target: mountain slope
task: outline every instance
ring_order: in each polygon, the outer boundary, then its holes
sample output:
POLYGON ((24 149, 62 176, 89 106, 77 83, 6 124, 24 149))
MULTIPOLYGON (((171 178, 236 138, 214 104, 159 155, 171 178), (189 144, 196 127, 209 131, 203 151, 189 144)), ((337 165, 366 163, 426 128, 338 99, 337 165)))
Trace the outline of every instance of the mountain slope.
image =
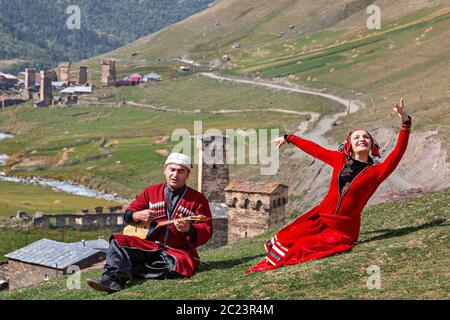
POLYGON ((245 52, 251 52, 251 47, 257 49, 263 46, 288 43, 300 39, 305 38, 315 33, 324 32, 316 41, 320 41, 327 36, 333 35, 333 39, 341 34, 335 34, 339 30, 343 37, 356 34, 360 31, 366 31, 366 21, 369 16, 365 9, 372 4, 381 6, 383 22, 385 24, 424 10, 432 10, 445 4, 445 0, 435 1, 418 0, 407 3, 400 1, 376 1, 372 0, 356 1, 322 0, 317 1, 303 0, 283 0, 275 2, 267 0, 253 0, 244 2, 236 0, 218 0, 208 9, 115 51, 111 55, 125 59, 130 50, 139 51, 141 56, 149 60, 157 58, 172 58, 184 53, 196 56, 200 61, 205 62, 214 55, 221 52, 230 51, 232 45, 237 41, 241 43, 245 52))
POLYGON ((0 60, 15 59, 23 59, 35 64, 51 65, 63 60, 75 61, 104 52, 112 50, 138 38, 158 30, 205 8, 212 0, 188 0, 184 1, 174 0, 167 1, 135 0, 119 1, 109 0, 105 1, 81 0, 75 2, 67 0, 61 0, 56 2, 28 0, 12 1, 0 0, 0 39, 2 43, 0 50, 0 60), (67 29, 66 22, 72 14, 67 14, 67 8, 72 5, 76 5, 80 8, 81 20, 81 28, 73 30, 67 29))
MULTIPOLYGON (((115 51, 82 62, 90 64, 93 76, 99 78, 99 61, 104 58, 118 59, 119 70, 150 70, 162 63, 173 64, 173 58, 183 56, 205 64, 215 61, 215 69, 224 75, 238 77, 257 77, 284 85, 306 87, 361 102, 365 108, 338 121, 326 134, 331 146, 337 146, 343 142, 348 131, 358 126, 374 132, 382 144, 384 157, 393 145, 399 121, 392 112, 392 102, 404 96, 408 110, 413 116, 413 133, 408 151, 397 171, 409 185, 417 185, 427 190, 438 190, 450 186, 450 178, 445 178, 443 183, 440 177, 450 177, 449 163, 450 159, 450 74, 447 66, 450 59, 450 6, 448 1, 430 1, 426 0, 404 1, 387 0, 371 1, 304 0, 264 1, 251 1, 221 0, 208 9, 115 51), (367 5, 378 5, 381 11, 382 25, 380 30, 368 30, 367 25, 367 5), (229 56, 230 61, 221 61, 224 54, 229 56), (233 48, 238 43, 241 48, 233 48)), ((308 186, 291 173, 300 170, 309 170, 312 183, 321 171, 314 166, 297 168, 295 159, 288 158, 283 161, 280 174, 273 178, 295 186, 289 190, 298 198, 309 192, 308 186)), ((261 180, 255 168, 247 166, 234 172, 234 176, 246 176, 252 179, 261 180)), ((323 178, 320 187, 325 191, 328 184, 323 178)), ((396 187, 388 186, 389 192, 401 190, 396 187)), ((324 194, 318 193, 313 195, 318 201, 324 194)))

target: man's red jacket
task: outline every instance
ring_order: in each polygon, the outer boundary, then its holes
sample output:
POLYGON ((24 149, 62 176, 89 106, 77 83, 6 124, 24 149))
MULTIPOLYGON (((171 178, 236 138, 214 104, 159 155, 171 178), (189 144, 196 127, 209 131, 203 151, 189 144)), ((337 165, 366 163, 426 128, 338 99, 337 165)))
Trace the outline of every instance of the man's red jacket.
MULTIPOLYGON (((190 239, 188 234, 179 232, 172 223, 168 228, 167 240, 165 243, 166 237, 166 227, 156 229, 149 240, 141 240, 140 238, 118 234, 112 236, 117 242, 120 247, 152 251, 161 249, 160 245, 156 242, 163 243, 170 247, 165 251, 176 258, 176 267, 174 271, 185 277, 190 277, 195 273, 200 261, 196 248, 204 244, 211 238, 213 231, 211 213, 208 201, 204 195, 193 189, 187 187, 186 191, 173 214, 173 218, 202 215, 206 217, 206 221, 193 224, 196 230, 196 239, 190 239)), ((151 208, 157 212, 156 220, 160 222, 169 220, 166 213, 166 201, 164 193, 165 183, 146 188, 142 194, 138 196, 134 202, 133 201, 126 211, 140 211, 151 208)))

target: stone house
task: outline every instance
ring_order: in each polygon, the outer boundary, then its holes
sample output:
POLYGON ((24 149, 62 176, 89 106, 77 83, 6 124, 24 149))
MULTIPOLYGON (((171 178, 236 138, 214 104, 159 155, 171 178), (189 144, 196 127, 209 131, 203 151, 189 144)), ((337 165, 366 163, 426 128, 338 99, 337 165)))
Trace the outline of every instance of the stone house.
POLYGON ((282 227, 285 223, 285 206, 288 202, 288 186, 278 183, 241 181, 235 180, 230 183, 225 189, 226 204, 228 205, 228 243, 234 243, 242 239, 250 238, 256 236, 276 227, 282 227))
POLYGON ((8 272, 9 290, 13 290, 47 281, 53 278, 67 274, 69 268, 75 266, 82 270, 89 268, 105 260, 106 256, 106 251, 110 244, 102 239, 91 241, 85 241, 74 243, 66 243, 58 242, 46 239, 42 239, 20 249, 4 256, 8 258, 8 264, 7 268, 8 272))

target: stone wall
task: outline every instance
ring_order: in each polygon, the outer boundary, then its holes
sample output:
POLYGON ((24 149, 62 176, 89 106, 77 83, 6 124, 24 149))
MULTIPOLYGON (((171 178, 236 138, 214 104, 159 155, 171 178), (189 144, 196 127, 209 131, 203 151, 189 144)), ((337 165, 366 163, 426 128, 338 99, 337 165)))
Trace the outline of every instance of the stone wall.
MULTIPOLYGON (((67 270, 55 270, 57 269, 25 263, 13 260, 9 260, 8 265, 9 290, 14 290, 28 286, 38 284, 51 279, 65 275, 67 270)), ((101 252, 76 264, 81 270, 85 269, 105 259, 105 254, 101 252)))
POLYGON ((0 263, 0 280, 7 280, 8 278, 8 264, 6 263, 0 263))
POLYGON ((287 203, 287 187, 286 190, 280 190, 273 194, 235 192, 229 191, 225 192, 226 202, 229 208, 228 213, 228 244, 234 243, 242 239, 251 238, 261 234, 273 228, 280 227, 285 224, 285 206, 287 203))
POLYGON ((213 218, 212 223, 213 221, 213 235, 209 241, 207 241, 209 242, 200 248, 209 249, 216 248, 227 245, 228 243, 228 218, 226 217, 219 217, 217 218, 213 218))
POLYGON ((124 226, 123 213, 98 213, 94 214, 84 214, 62 215, 45 215, 33 218, 33 225, 38 227, 49 228, 76 229, 84 231, 95 230, 110 228, 114 230, 121 230, 124 226))
POLYGON ((26 100, 21 97, 19 98, 7 98, 1 99, 0 97, 0 107, 5 108, 11 106, 17 105, 25 102, 26 100))

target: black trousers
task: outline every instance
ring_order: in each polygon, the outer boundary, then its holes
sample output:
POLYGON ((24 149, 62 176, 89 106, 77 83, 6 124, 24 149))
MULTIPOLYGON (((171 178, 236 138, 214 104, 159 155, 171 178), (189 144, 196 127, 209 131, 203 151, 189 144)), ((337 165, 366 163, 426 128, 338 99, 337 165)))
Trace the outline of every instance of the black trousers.
POLYGON ((179 274, 175 272, 176 258, 169 254, 163 249, 150 252, 137 249, 123 248, 118 245, 116 240, 114 238, 111 242, 106 258, 106 263, 104 269, 104 274, 110 276, 123 283, 133 279, 153 279, 178 278, 179 274))

